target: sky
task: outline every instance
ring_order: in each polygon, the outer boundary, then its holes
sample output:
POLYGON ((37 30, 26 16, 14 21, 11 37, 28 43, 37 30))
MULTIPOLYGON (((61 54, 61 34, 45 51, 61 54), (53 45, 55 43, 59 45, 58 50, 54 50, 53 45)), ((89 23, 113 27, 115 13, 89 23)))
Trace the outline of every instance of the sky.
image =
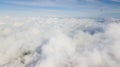
POLYGON ((102 17, 100 18, 109 17, 115 17, 120 18, 120 0, 0 0, 0 16, 51 16, 55 17, 53 16, 62 17, 102 17))

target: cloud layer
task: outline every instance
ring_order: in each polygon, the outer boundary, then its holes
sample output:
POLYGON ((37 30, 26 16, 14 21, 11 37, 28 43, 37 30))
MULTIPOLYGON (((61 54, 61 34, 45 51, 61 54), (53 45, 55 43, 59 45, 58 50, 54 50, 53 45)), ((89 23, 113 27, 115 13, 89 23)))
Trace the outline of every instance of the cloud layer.
POLYGON ((96 19, 83 19, 75 18, 47 17, 48 18, 42 17, 11 17, 8 16, 4 17, 0 17, 0 67, 120 67, 120 53, 119 55, 120 45, 120 19, 116 19, 114 18, 98 20, 96 19))

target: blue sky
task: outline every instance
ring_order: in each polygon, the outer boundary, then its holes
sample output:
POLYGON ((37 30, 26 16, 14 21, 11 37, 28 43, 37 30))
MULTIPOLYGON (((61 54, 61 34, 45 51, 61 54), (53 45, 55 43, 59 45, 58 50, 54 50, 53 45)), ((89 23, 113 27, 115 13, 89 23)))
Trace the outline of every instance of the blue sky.
POLYGON ((0 16, 50 16, 67 17, 116 17, 120 18, 120 0, 0 0, 0 16))

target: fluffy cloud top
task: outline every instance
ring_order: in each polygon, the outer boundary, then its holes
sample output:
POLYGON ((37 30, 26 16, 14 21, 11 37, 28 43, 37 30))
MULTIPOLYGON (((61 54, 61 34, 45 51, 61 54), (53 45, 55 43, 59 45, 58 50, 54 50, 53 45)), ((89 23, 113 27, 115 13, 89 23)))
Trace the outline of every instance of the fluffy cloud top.
POLYGON ((120 67, 120 53, 119 55, 120 45, 120 19, 113 19, 115 18, 101 20, 91 19, 87 19, 69 18, 65 18, 49 17, 45 18, 41 17, 21 17, 23 18, 17 17, 0 17, 0 67, 120 67))

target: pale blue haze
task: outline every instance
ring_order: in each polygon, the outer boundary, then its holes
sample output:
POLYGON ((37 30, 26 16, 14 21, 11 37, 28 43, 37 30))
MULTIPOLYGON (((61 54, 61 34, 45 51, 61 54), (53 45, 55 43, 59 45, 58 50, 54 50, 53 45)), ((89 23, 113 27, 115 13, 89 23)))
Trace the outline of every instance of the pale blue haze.
POLYGON ((67 17, 115 17, 120 18, 120 0, 0 0, 0 16, 50 16, 67 17))

